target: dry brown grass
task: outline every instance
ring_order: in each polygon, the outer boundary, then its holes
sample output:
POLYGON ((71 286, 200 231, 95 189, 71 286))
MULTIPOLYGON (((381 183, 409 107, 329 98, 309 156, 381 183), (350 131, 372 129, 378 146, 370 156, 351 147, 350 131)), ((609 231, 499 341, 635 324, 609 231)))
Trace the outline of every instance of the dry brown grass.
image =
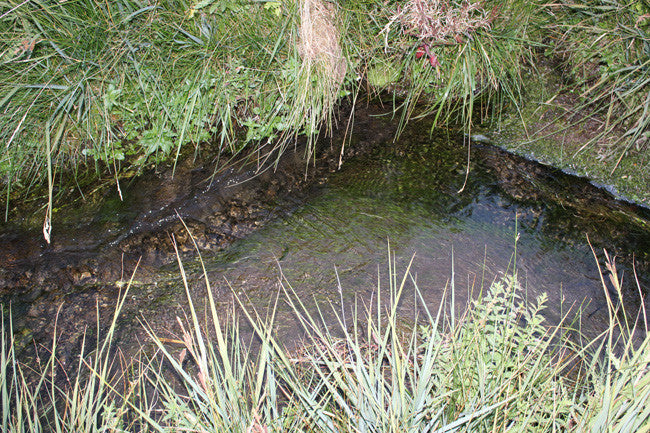
POLYGON ((465 0, 461 2, 441 0, 408 0, 402 7, 398 7, 397 11, 390 20, 391 24, 397 22, 403 27, 405 33, 430 44, 439 43, 462 43, 464 40, 463 36, 469 37, 471 33, 482 28, 490 28, 494 15, 494 11, 488 12, 479 4, 465 0))
POLYGON ((300 36, 298 44, 299 53, 303 61, 319 67, 332 81, 334 87, 340 86, 346 73, 346 63, 339 42, 340 35, 335 25, 337 8, 335 4, 318 0, 300 0, 300 36))

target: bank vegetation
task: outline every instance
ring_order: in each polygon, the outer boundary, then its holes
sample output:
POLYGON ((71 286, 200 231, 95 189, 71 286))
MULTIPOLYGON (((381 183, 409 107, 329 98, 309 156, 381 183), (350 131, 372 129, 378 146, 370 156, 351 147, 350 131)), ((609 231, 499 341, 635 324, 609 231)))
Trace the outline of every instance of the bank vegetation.
POLYGON ((456 310, 453 279, 438 311, 430 311, 419 297, 419 317, 406 319, 398 314, 404 293, 413 289, 420 294, 409 268, 400 275, 392 264, 386 286, 379 285, 370 303, 357 303, 353 316, 332 304, 319 307, 336 311, 337 323, 324 323, 322 310, 308 310, 287 281, 282 281, 278 301, 289 303, 304 330, 304 342, 287 348, 275 335, 275 307, 260 313, 245 307, 228 319, 218 313, 207 276, 207 309, 204 315, 191 298, 180 259, 179 264, 188 296, 187 317, 176 324, 177 339, 162 338, 144 324, 151 339, 136 356, 124 358, 112 341, 120 311, 129 296, 128 286, 117 306, 115 316, 105 336, 98 336, 93 351, 79 354, 77 365, 62 366, 56 357, 56 333, 50 358, 29 366, 17 360, 9 324, 3 323, 0 359, 0 426, 3 432, 248 432, 499 432, 650 432, 650 339, 645 316, 634 317, 620 302, 621 288, 614 260, 605 261, 609 277, 600 274, 609 309, 609 326, 596 338, 585 338, 580 332, 579 320, 567 314, 563 323, 551 327, 543 318, 546 296, 528 299, 512 273, 494 282, 463 311, 456 310), (244 322, 254 330, 255 344, 249 347, 239 333, 244 322))
MULTIPOLYGON (((342 116, 340 110, 379 97, 401 123, 424 116, 434 117, 435 124, 469 134, 480 125, 496 130, 503 113, 514 113, 525 124, 529 123, 521 108, 530 84, 545 80, 537 65, 552 63, 562 82, 555 95, 572 95, 571 118, 563 120, 568 128, 592 118, 598 122, 590 138, 572 151, 595 156, 581 163, 587 173, 593 165, 604 165, 607 172, 625 171, 628 158, 638 186, 648 171, 649 103, 647 88, 650 8, 645 0, 558 1, 551 4, 518 0, 472 2, 467 0, 352 1, 298 0, 209 0, 111 1, 81 0, 53 2, 8 0, 0 11, 0 111, 0 136, 4 147, 0 159, 0 179, 5 203, 4 218, 10 218, 12 198, 43 193, 42 185, 47 185, 47 224, 57 197, 76 185, 82 195, 99 178, 114 179, 114 187, 120 192, 120 180, 164 161, 176 161, 184 150, 214 154, 225 160, 244 154, 253 154, 269 166, 301 136, 312 142, 335 127, 348 129, 354 115, 342 116)), ((553 102, 553 94, 537 102, 540 109, 553 102)), ((635 194, 643 201, 644 187, 635 194)))

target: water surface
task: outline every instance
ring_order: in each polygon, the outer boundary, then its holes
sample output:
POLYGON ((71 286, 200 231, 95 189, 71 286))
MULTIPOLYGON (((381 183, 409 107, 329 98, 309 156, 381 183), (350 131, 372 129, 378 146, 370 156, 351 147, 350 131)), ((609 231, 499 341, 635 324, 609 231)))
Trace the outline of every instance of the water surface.
MULTIPOLYGON (((604 247, 616 258, 629 311, 637 312, 650 286, 650 211, 623 201, 581 179, 504 152, 496 147, 473 142, 468 166, 468 140, 442 131, 431 135, 427 124, 412 123, 397 140, 393 140, 395 125, 386 119, 369 116, 357 122, 341 170, 324 170, 297 194, 284 187, 270 171, 250 182, 241 182, 251 170, 223 175, 213 188, 206 180, 211 170, 188 169, 188 178, 149 180, 124 189, 132 197, 122 203, 110 197, 87 212, 84 222, 57 236, 60 247, 34 247, 36 253, 22 257, 19 264, 25 268, 58 266, 45 291, 38 288, 43 278, 19 270, 4 279, 26 289, 4 297, 12 301, 23 347, 47 347, 56 320, 68 354, 78 353, 83 331, 95 329, 99 310, 101 335, 121 293, 140 256, 146 264, 138 267, 120 323, 119 345, 126 350, 148 340, 140 320, 167 336, 179 332, 176 318, 187 314, 187 299, 170 243, 173 236, 189 251, 192 243, 178 217, 183 218, 197 239, 221 316, 231 314, 235 295, 260 312, 276 304, 278 332, 289 341, 302 335, 294 316, 284 300, 283 286, 315 313, 317 304, 328 323, 336 323, 336 315, 349 317, 354 308, 387 299, 389 255, 397 278, 408 275, 400 308, 405 324, 422 310, 418 297, 431 309, 437 308, 446 293, 453 287, 457 312, 503 275, 515 272, 522 286, 522 296, 533 299, 546 292, 548 299, 545 313, 551 323, 558 323, 562 316, 582 313, 582 329, 591 334, 606 326, 607 312, 598 266, 604 264, 604 247)), ((186 251, 182 258, 188 271, 190 292, 201 307, 206 291, 197 257, 186 251)), ((1 235, 15 246, 35 242, 32 237, 12 232, 1 235)), ((285 172, 286 185, 297 185, 296 176, 285 172)), ((331 147, 337 150, 342 138, 335 136, 331 147)))
MULTIPOLYGON (((290 216, 277 220, 223 252, 205 257, 211 282, 222 299, 234 292, 247 297, 260 309, 272 302, 282 280, 308 305, 331 305, 333 312, 324 314, 331 320, 343 311, 341 297, 349 315, 354 305, 376 299, 378 286, 388 287, 388 258, 391 253, 399 277, 410 272, 401 310, 407 319, 418 311, 413 290, 416 285, 429 308, 437 308, 445 290, 455 287, 456 311, 505 274, 516 272, 523 289, 522 296, 534 299, 544 293, 548 296, 546 314, 551 323, 558 323, 565 314, 582 313, 584 330, 592 334, 606 325, 607 313, 603 287, 591 243, 601 266, 604 262, 603 247, 616 256, 630 310, 637 312, 640 298, 631 267, 634 259, 643 295, 647 294, 650 241, 647 211, 617 200, 586 181, 508 154, 494 147, 474 143, 467 177, 467 147, 462 138, 443 135, 430 136, 427 130, 412 127, 395 143, 387 141, 370 155, 350 160, 324 185, 313 190, 311 197, 290 216)), ((295 324, 287 307, 279 322, 295 324)))

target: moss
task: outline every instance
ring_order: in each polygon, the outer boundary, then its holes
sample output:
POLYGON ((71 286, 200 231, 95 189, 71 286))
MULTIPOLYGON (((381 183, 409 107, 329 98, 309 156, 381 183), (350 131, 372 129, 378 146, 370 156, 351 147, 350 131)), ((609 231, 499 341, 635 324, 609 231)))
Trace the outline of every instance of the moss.
POLYGON ((561 86, 562 77, 558 71, 547 66, 539 69, 539 74, 531 74, 524 78, 527 97, 517 113, 513 111, 504 117, 496 129, 493 125, 478 129, 478 132, 489 135, 493 143, 515 153, 590 179, 616 195, 650 207, 650 155, 642 149, 631 149, 622 155, 623 149, 614 150, 613 144, 623 132, 617 131, 597 140, 602 123, 587 110, 573 113, 577 100, 561 86))

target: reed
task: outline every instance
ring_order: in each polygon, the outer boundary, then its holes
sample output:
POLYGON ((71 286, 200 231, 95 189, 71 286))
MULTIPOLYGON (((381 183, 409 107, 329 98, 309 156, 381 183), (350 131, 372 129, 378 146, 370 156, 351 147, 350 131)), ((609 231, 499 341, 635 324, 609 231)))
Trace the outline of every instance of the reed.
MULTIPOLYGON (((291 305, 307 336, 300 348, 287 349, 274 335, 275 307, 264 317, 244 308, 241 314, 257 335, 256 349, 243 344, 235 311, 226 319, 218 312, 206 277, 208 322, 200 321, 192 299, 188 297, 188 319, 178 322, 180 339, 172 343, 146 328, 157 350, 128 364, 128 374, 115 376, 110 348, 115 319, 104 341, 97 340, 97 351, 80 355, 77 376, 64 387, 55 385, 51 374, 56 359, 49 360, 35 382, 27 381, 26 367, 16 360, 9 329, 3 326, 1 370, 2 426, 5 432, 46 431, 220 431, 243 432, 296 431, 487 431, 587 431, 634 432, 650 430, 650 342, 642 323, 630 327, 622 317, 620 300, 610 299, 610 327, 601 337, 586 343, 576 343, 562 326, 548 326, 541 315, 546 297, 541 296, 533 302, 525 300, 514 275, 496 281, 460 315, 452 316, 448 301, 433 313, 421 304, 422 315, 408 327, 398 315, 399 301, 407 286, 417 287, 408 267, 400 277, 392 263, 387 288, 378 288, 372 305, 359 304, 351 318, 341 312, 336 323, 324 323, 322 309, 310 313, 285 280, 280 296, 291 305), (129 383, 120 392, 116 383, 129 383), (388 293, 388 302, 380 297, 388 293)), ((614 261, 608 260, 613 285, 619 282, 614 261)), ((190 295, 183 266, 179 259, 181 278, 190 295)), ((124 299, 116 307, 117 318, 124 299)))

